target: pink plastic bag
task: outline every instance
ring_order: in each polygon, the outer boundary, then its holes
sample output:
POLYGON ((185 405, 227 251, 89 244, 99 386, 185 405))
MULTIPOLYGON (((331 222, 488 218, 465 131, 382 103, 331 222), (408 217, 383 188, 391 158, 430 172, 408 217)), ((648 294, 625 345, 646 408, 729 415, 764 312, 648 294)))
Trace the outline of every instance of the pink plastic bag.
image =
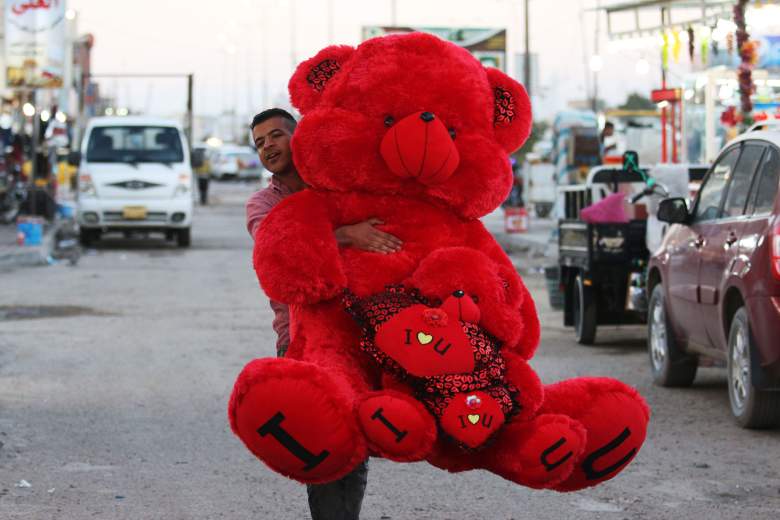
POLYGON ((620 193, 610 195, 598 202, 581 210, 580 215, 581 220, 590 223, 628 223, 629 219, 626 214, 624 206, 624 202, 625 194, 620 193))

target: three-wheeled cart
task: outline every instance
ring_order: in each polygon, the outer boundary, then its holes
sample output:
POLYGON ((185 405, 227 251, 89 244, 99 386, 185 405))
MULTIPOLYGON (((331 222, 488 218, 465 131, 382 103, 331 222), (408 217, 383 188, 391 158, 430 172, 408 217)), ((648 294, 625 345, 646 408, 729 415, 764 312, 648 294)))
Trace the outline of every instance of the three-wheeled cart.
POLYGON ((642 324, 646 322, 646 298, 644 288, 644 276, 649 254, 646 245, 647 214, 644 205, 633 207, 631 218, 627 223, 587 223, 580 218, 579 211, 611 193, 641 193, 645 185, 645 176, 634 170, 625 170, 619 167, 598 167, 591 170, 585 185, 559 186, 559 194, 565 207, 564 216, 559 222, 559 262, 560 282, 564 298, 564 325, 574 327, 578 344, 593 345, 598 325, 642 324))

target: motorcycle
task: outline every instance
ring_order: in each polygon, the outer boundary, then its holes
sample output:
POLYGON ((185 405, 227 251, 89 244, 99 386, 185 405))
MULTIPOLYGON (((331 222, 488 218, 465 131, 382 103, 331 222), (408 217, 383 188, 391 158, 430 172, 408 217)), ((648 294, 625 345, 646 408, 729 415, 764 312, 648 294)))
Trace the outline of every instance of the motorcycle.
POLYGON ((26 198, 27 194, 27 190, 23 182, 20 182, 20 177, 13 167, 9 167, 9 162, 0 157, 0 223, 6 224, 15 222, 20 210, 22 203, 26 198))

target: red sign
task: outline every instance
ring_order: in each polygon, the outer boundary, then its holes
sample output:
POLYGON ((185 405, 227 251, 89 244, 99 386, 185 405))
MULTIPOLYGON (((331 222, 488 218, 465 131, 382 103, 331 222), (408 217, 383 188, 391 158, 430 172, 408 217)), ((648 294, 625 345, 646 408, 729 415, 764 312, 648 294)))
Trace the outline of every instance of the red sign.
POLYGON ((666 89, 660 89, 652 90, 651 95, 651 100, 655 103, 659 103, 665 101, 670 102, 674 102, 682 100, 682 88, 668 88, 666 89))

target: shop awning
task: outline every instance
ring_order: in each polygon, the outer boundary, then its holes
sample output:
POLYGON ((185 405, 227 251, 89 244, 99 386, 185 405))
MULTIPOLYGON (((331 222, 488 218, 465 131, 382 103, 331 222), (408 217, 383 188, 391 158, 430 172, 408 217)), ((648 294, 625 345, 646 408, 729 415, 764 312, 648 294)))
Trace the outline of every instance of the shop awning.
MULTIPOLYGON (((730 18, 736 0, 636 0, 604 3, 595 9, 605 11, 607 15, 607 31, 610 39, 634 38, 654 35, 665 28, 674 27, 685 27, 689 25, 714 25, 718 18, 730 18)), ((762 4, 777 3, 771 0, 763 0, 762 4)))

